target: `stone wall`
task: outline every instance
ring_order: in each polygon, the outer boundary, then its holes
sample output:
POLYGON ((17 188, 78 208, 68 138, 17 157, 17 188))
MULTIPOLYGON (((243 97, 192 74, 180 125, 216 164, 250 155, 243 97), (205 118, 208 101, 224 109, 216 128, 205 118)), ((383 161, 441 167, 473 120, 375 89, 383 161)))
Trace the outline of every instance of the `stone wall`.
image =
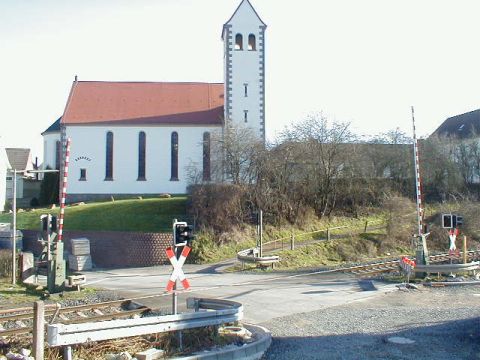
MULTIPOLYGON (((93 263, 95 267, 103 268, 145 266, 151 266, 169 264, 168 258, 167 258, 164 250, 172 244, 172 233, 148 233, 126 232, 100 231, 64 231, 65 250, 70 252, 71 246, 70 239, 81 238, 86 238, 90 240, 90 248, 93 263)), ((38 231, 23 230, 23 251, 32 251, 37 257, 41 251, 41 247, 37 240, 42 234, 38 231)))

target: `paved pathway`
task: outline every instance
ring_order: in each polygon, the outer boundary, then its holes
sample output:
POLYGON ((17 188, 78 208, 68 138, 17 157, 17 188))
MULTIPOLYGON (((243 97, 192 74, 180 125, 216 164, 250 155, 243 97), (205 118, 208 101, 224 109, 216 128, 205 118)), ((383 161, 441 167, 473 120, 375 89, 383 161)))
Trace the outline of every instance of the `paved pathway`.
MULTIPOLYGON (((342 304, 374 296, 380 293, 391 291, 395 286, 374 283, 374 289, 371 283, 360 282, 352 276, 337 273, 329 274, 313 274, 265 272, 227 273, 218 273, 214 270, 222 264, 213 266, 197 265, 184 265, 184 271, 191 284, 191 291, 179 294, 178 302, 181 311, 185 306, 186 297, 204 297, 217 298, 238 301, 244 305, 245 321, 252 323, 260 323, 288 315, 318 310, 323 308, 342 304)), ((88 285, 113 290, 126 297, 138 297, 152 295, 158 296, 145 298, 139 301, 153 308, 158 308, 168 311, 171 306, 171 296, 164 291, 171 271, 171 266, 157 266, 159 267, 104 270, 98 270, 86 272, 88 285)))

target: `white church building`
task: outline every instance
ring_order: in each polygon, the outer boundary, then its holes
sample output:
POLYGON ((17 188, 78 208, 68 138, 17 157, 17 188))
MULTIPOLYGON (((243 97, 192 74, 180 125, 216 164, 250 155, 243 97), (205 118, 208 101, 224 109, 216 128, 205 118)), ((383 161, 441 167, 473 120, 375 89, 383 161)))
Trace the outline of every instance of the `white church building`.
POLYGON ((71 147, 68 180, 68 201, 71 202, 116 196, 143 195, 164 193, 185 194, 189 181, 188 173, 193 167, 201 174, 204 181, 210 181, 210 144, 213 133, 221 134, 225 126, 234 125, 250 128, 261 140, 265 141, 265 34, 266 26, 248 0, 242 0, 232 17, 223 25, 222 38, 224 45, 224 83, 128 82, 74 81, 62 116, 44 132, 44 167, 60 168, 67 137, 71 139, 71 147))

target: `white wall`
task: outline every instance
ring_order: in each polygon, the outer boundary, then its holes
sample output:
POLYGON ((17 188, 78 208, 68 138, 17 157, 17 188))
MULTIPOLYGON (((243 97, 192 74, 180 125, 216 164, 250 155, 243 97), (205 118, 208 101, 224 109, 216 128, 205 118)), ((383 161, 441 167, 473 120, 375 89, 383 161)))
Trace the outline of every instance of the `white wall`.
POLYGON ((55 132, 53 133, 47 133, 43 135, 44 143, 43 156, 43 160, 42 169, 46 169, 48 165, 51 169, 55 169, 56 161, 56 142, 60 140, 60 132, 55 132))
POLYGON ((248 3, 244 2, 230 22, 228 46, 230 50, 231 69, 228 68, 228 59, 226 59, 226 76, 230 78, 230 86, 231 90, 226 89, 227 93, 226 99, 231 100, 231 108, 230 119, 235 123, 245 125, 253 129, 260 138, 264 138, 264 126, 261 112, 264 108, 264 91, 263 87, 264 75, 263 49, 264 43, 261 36, 262 31, 260 27, 263 25, 248 3), (243 38, 243 50, 234 50, 236 33, 242 34, 243 38), (256 51, 248 51, 248 40, 249 34, 255 35, 256 43, 256 51), (248 110, 248 123, 244 122, 244 110, 248 110), (245 93, 244 84, 248 84, 248 96, 245 98, 245 93))
POLYGON ((71 138, 69 173, 67 194, 146 194, 169 193, 185 193, 188 182, 188 167, 194 164, 201 172, 203 161, 203 133, 207 131, 211 132, 220 131, 221 127, 203 127, 185 126, 181 127, 165 126, 147 126, 143 127, 135 126, 67 126, 66 135, 71 138), (138 138, 141 131, 146 132, 146 181, 137 181, 138 175, 138 138), (171 134, 174 130, 178 133, 179 141, 179 160, 178 169, 179 181, 170 181, 171 173, 171 134), (106 135, 108 131, 112 131, 114 135, 113 156, 113 181, 105 181, 106 147, 106 135), (81 168, 86 169, 86 181, 79 181, 81 168))
POLYGON ((4 147, 0 145, 0 212, 4 210, 5 203, 6 199, 6 180, 8 163, 4 147))

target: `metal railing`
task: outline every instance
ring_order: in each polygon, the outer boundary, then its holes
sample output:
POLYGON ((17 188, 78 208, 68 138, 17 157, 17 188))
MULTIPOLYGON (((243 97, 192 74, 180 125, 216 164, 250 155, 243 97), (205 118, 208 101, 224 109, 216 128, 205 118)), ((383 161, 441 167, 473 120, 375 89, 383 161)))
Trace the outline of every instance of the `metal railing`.
POLYGON ((247 262, 251 263, 255 263, 264 266, 272 265, 279 262, 280 260, 279 256, 264 256, 260 257, 258 248, 251 248, 249 249, 243 250, 237 253, 237 259, 243 263, 247 262))
POLYGON ((47 342, 49 346, 66 346, 93 341, 107 340, 111 339, 144 335, 172 331, 189 329, 235 322, 243 319, 243 306, 239 303, 227 300, 207 299, 194 299, 187 299, 187 306, 195 308, 195 312, 172 315, 146 317, 137 319, 129 319, 66 325, 64 324, 55 324, 47 325, 47 342))

